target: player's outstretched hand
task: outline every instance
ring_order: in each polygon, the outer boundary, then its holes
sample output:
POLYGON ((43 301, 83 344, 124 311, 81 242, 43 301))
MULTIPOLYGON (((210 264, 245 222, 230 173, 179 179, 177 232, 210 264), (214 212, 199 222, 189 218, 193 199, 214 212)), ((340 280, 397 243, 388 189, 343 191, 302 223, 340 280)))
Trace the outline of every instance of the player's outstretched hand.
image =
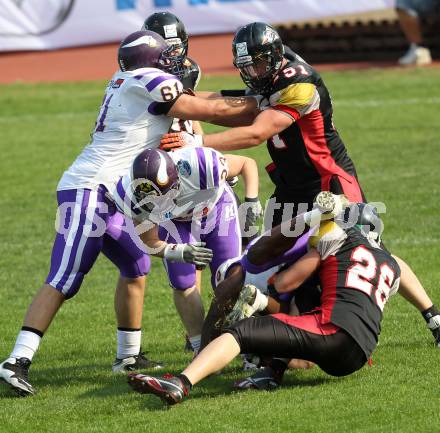
POLYGON ((203 268, 207 266, 211 261, 213 257, 213 253, 211 249, 205 248, 206 242, 196 242, 192 244, 185 244, 183 251, 183 258, 185 262, 195 264, 199 268, 203 268))
POLYGON ((203 146, 203 136, 196 134, 192 134, 185 132, 176 132, 164 134, 161 140, 159 148, 165 151, 172 151, 182 147, 187 146, 198 147, 203 146))

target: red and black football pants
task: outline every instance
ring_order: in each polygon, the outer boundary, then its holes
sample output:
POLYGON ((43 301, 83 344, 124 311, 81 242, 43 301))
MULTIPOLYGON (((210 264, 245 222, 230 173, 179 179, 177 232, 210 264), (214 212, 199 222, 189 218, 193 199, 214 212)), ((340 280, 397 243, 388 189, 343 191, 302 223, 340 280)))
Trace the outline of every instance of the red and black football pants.
POLYGON ((290 359, 295 358, 314 362, 326 373, 333 376, 346 376, 360 369, 367 361, 366 354, 350 335, 343 330, 331 324, 323 325, 319 323, 319 315, 289 316, 282 314, 272 316, 252 317, 238 322, 223 331, 233 335, 240 347, 240 353, 247 354, 251 353, 264 357, 286 358, 290 359), (287 323, 289 321, 296 322, 300 327, 287 323), (303 327, 313 329, 314 333, 303 328, 303 327))

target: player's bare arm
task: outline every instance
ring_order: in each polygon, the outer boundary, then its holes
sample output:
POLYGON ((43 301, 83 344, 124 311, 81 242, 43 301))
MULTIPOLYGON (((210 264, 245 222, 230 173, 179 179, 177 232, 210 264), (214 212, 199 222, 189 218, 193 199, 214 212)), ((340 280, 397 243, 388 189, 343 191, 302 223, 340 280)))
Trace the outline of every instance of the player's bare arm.
POLYGON ((182 94, 175 102, 168 112, 166 116, 187 120, 199 120, 226 126, 234 126, 238 124, 250 124, 253 120, 258 112, 256 99, 252 97, 242 97, 238 98, 230 97, 210 99, 206 99, 193 96, 186 94, 182 94))
POLYGON ((282 293, 289 292, 296 289, 312 275, 318 268, 321 260, 320 255, 316 249, 312 248, 309 252, 283 272, 275 275, 274 280, 274 287, 278 293, 282 293))
POLYGON ((213 255, 212 250, 204 247, 204 243, 200 242, 192 244, 171 244, 159 239, 158 227, 155 223, 151 228, 139 234, 140 238, 148 248, 149 253, 154 256, 166 259, 170 261, 186 263, 192 263, 201 268, 205 267, 211 262, 213 255))
POLYGON ((258 197, 259 189, 259 180, 258 167, 255 161, 251 158, 239 155, 227 154, 226 153, 225 157, 227 161, 229 170, 228 175, 229 177, 242 176, 244 182, 245 190, 245 197, 250 198, 254 198, 258 197))

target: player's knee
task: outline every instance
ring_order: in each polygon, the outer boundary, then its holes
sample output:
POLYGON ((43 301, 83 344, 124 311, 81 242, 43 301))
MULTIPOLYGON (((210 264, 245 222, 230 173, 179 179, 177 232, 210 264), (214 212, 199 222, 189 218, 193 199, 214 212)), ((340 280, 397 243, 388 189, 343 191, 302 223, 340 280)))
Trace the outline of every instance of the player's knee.
POLYGON ((52 287, 64 296, 65 300, 73 298, 78 292, 84 279, 85 273, 79 272, 73 275, 75 276, 70 275, 66 278, 63 278, 56 284, 50 281, 46 283, 52 287))
POLYGON ((174 288, 174 292, 175 296, 179 296, 180 297, 185 298, 189 296, 196 291, 197 291, 197 289, 196 285, 193 285, 193 286, 185 288, 179 289, 174 288))
POLYGON ((196 284, 196 280, 195 275, 189 275, 191 276, 185 275, 179 275, 181 276, 176 276, 171 279, 170 280, 170 284, 171 286, 175 291, 184 292, 189 290, 195 288, 196 284))

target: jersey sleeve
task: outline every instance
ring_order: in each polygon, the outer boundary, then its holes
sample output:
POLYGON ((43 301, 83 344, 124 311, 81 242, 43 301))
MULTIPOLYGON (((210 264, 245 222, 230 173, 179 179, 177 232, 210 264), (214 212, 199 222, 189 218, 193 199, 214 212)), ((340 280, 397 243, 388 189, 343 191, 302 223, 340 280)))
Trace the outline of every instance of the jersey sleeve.
POLYGON ((344 243, 348 235, 333 221, 325 221, 321 223, 318 232, 310 237, 309 244, 310 247, 316 248, 321 257, 321 260, 324 260, 330 256, 335 254, 344 243))
POLYGON ((181 82, 174 76, 170 74, 162 73, 164 74, 157 75, 150 79, 148 81, 145 85, 145 88, 149 95, 155 102, 162 103, 169 103, 176 100, 180 95, 183 91, 183 86, 181 82))
POLYGON ((319 95, 316 87, 313 83, 303 82, 297 82, 291 84, 271 95, 269 99, 270 104, 273 109, 283 112, 288 115, 296 121, 304 115, 309 113, 319 107, 319 95))

